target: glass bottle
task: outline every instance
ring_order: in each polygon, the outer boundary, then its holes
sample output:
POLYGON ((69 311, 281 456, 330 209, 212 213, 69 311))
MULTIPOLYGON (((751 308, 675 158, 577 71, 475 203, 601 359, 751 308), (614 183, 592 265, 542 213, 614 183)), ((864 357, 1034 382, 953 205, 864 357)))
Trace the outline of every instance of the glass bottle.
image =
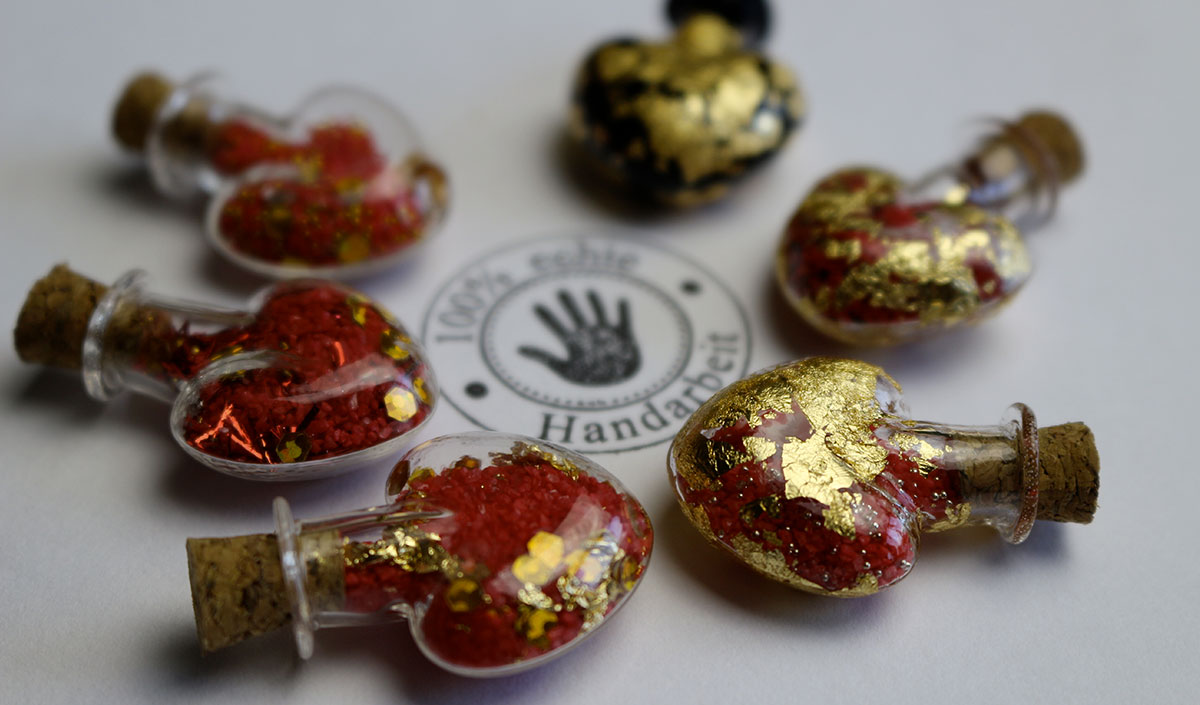
POLYGON ((397 452, 410 434, 428 418, 437 399, 437 387, 419 346, 389 312, 360 293, 336 283, 320 280, 293 280, 268 286, 253 297, 245 309, 229 309, 159 296, 146 290, 144 271, 130 271, 108 288, 60 265, 33 286, 21 312, 15 334, 17 351, 27 361, 80 370, 89 395, 102 402, 127 389, 171 403, 170 426, 176 442, 195 459, 224 473, 255 480, 293 480, 335 475, 397 452))
POLYGON ((578 454, 532 438, 492 433, 467 433, 435 438, 407 452, 388 480, 388 504, 315 520, 295 521, 284 499, 275 500, 275 533, 218 539, 188 539, 188 554, 198 632, 204 649, 211 651, 291 623, 300 657, 310 658, 316 629, 406 621, 419 649, 438 666, 462 675, 479 677, 507 675, 536 666, 575 647, 618 610, 637 586, 648 564, 654 536, 643 507, 610 473, 578 454))
POLYGON ((314 276, 343 279, 371 274, 398 264, 439 227, 449 199, 444 171, 423 152, 416 132, 401 113, 378 96, 352 86, 329 86, 315 91, 288 115, 279 117, 230 99, 221 79, 207 73, 176 84, 152 72, 131 79, 114 109, 114 133, 121 146, 143 155, 154 185, 164 194, 179 199, 209 196, 204 228, 210 242, 221 254, 242 267, 271 278, 314 276))
POLYGON ((809 358, 767 370, 724 388, 696 411, 677 435, 669 455, 669 472, 683 510, 703 535, 764 575, 806 591, 843 598, 871 594, 902 579, 912 568, 921 534, 970 525, 988 525, 1013 544, 1027 538, 1036 519, 1090 523, 1097 503, 1099 461, 1091 431, 1079 422, 1038 429, 1032 410, 1015 403, 996 426, 972 427, 910 420, 896 384, 881 368, 863 362, 832 358, 809 358))
POLYGON ((614 180, 627 186, 632 195, 683 208, 719 200, 737 183, 779 152, 803 121, 806 109, 800 88, 790 69, 755 49, 769 30, 769 11, 764 0, 729 2, 710 0, 672 0, 666 4, 667 15, 676 28, 675 35, 660 43, 623 37, 598 45, 586 56, 577 73, 571 99, 570 130, 573 137, 614 180))
POLYGON ((1012 122, 999 122, 966 156, 910 184, 888 171, 869 167, 846 168, 822 179, 796 210, 783 233, 776 258, 777 280, 787 301, 813 328, 844 343, 887 346, 923 338, 961 324, 977 323, 998 311, 1023 285, 1033 269, 1020 230, 1036 227, 1052 217, 1061 187, 1078 177, 1083 168, 1083 147, 1070 123, 1053 112, 1033 111, 1012 122))

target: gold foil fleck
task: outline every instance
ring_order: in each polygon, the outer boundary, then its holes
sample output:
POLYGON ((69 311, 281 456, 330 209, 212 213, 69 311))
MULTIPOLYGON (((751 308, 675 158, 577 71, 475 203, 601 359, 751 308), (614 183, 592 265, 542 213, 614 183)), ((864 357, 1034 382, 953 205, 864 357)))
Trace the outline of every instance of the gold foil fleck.
POLYGON ((347 236, 341 240, 337 247, 337 254, 340 261, 344 263, 360 262, 370 256, 371 252, 370 241, 367 236, 360 234, 353 234, 347 236))
POLYGON ((472 579, 461 576, 450 581, 445 593, 446 602, 452 612, 467 612, 483 604, 485 595, 479 583, 472 579))
POLYGON ((947 448, 937 448, 926 440, 912 433, 902 432, 891 433, 889 438, 891 443, 901 451, 913 453, 913 455, 907 457, 917 463, 918 471, 921 475, 926 475, 937 467, 933 460, 944 456, 947 448))
POLYGON ((365 326, 367 311, 371 305, 369 300, 364 296, 357 294, 352 294, 347 297, 346 302, 350 308, 352 320, 360 326, 365 326))
POLYGON ((688 205, 713 199, 726 192, 728 180, 741 174, 751 162, 778 149, 789 135, 788 125, 801 119, 804 101, 789 70, 742 48, 739 32, 714 14, 698 13, 682 24, 672 41, 664 43, 613 42, 597 49, 585 63, 577 79, 577 96, 589 91, 603 91, 611 114, 593 118, 639 124, 645 136, 619 146, 610 143, 608 124, 589 124, 582 102, 574 106, 570 113, 572 134, 599 147, 620 168, 628 162, 678 180, 681 186, 657 194, 678 205, 688 205), (628 86, 645 88, 630 91, 628 86))
POLYGON ((968 521, 971 513, 972 508, 970 502, 963 502, 959 504, 946 507, 944 518, 931 523, 925 529, 929 531, 941 531, 965 525, 968 521))
POLYGON ((518 631, 529 641, 534 643, 545 642, 547 629, 558 621, 557 615, 551 610, 539 608, 530 608, 522 604, 515 626, 518 631))
POLYGON ((552 610, 556 607, 554 600, 547 595, 539 588, 531 584, 526 584, 517 591, 517 599, 522 603, 539 609, 552 610))
POLYGON ((751 436, 743 439, 743 444, 750 455, 751 461, 760 463, 771 459, 779 451, 778 446, 772 439, 751 436))
POLYGON ((396 330, 392 328, 387 328, 381 334, 381 341, 380 346, 383 353, 394 360, 400 361, 406 359, 411 355, 408 349, 405 345, 406 340, 404 336, 396 330))

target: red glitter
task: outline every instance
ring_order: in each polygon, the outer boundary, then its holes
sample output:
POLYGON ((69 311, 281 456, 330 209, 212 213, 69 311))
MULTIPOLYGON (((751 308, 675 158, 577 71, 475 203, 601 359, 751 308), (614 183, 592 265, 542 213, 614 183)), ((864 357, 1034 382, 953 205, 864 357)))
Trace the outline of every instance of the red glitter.
POLYGON ((422 505, 450 510, 452 516, 423 522, 419 529, 440 537, 440 543, 464 574, 476 576, 483 595, 468 609, 450 599, 451 581, 439 573, 413 573, 389 561, 348 566, 345 573, 346 610, 371 613, 397 601, 412 604, 428 599, 425 615, 419 626, 430 649, 453 664, 477 667, 499 666, 536 657, 574 639, 584 629, 585 610, 566 604, 554 579, 540 587, 546 598, 563 607, 549 612, 553 617, 534 638, 521 620, 532 608, 520 601, 512 587, 514 562, 527 553, 530 540, 540 532, 570 532, 563 522, 582 506, 600 514, 605 530, 625 556, 615 558, 605 569, 622 574, 620 584, 628 586, 643 572, 654 536, 644 512, 610 484, 583 473, 568 473, 532 455, 483 468, 466 461, 441 473, 410 481, 396 501, 419 499, 422 505))
POLYGON ((328 283, 282 284, 271 293, 251 323, 210 333, 191 333, 187 326, 144 338, 135 366, 145 373, 176 382, 191 379, 211 363, 239 352, 280 351, 281 361, 277 366, 233 372, 208 383, 198 393, 198 402, 184 420, 183 435, 188 443, 210 455, 237 461, 271 463, 323 458, 365 448, 402 434, 420 424, 430 411, 424 362, 404 348, 406 336, 388 316, 356 294, 328 283), (386 395, 399 386, 412 414, 400 420, 388 414, 386 395), (363 378, 380 381, 359 388, 355 385, 363 378))
MULTIPOLYGON (((211 163, 220 173, 232 176, 261 165, 290 165, 297 170, 295 178, 268 177, 244 182, 222 203, 218 219, 219 234, 235 250, 268 262, 314 265, 347 264, 396 252, 420 240, 428 224, 429 215, 402 176, 378 150, 370 133, 355 123, 333 123, 315 127, 303 142, 289 142, 272 136, 270 132, 243 121, 230 121, 217 128, 210 150, 211 163)), ((434 168, 426 162, 423 169, 434 168)))

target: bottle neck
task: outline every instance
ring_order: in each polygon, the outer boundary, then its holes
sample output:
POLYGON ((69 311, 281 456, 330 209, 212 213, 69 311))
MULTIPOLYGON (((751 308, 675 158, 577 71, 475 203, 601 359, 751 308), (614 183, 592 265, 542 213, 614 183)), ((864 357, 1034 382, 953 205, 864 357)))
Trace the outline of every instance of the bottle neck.
POLYGON ((416 510, 403 504, 372 507, 313 521, 295 521, 286 500, 277 497, 274 505, 275 523, 284 585, 291 608, 292 623, 298 654, 306 660, 313 652, 313 633, 319 628, 389 623, 412 617, 412 602, 422 596, 420 583, 404 588, 408 577, 393 584, 376 586, 374 599, 362 599, 360 585, 350 583, 349 572, 374 551, 385 557, 388 563, 403 567, 388 572, 394 576, 435 573, 438 567, 433 543, 419 541, 410 527, 413 521, 443 516, 441 511, 416 510), (388 527, 403 527, 409 531, 391 531, 388 527))
POLYGON ((180 385, 226 351, 194 350, 205 327, 219 329, 247 325, 253 321, 253 315, 242 311, 200 305, 146 293, 144 283, 147 277, 142 270, 134 270, 124 275, 100 297, 89 319, 83 345, 81 366, 84 384, 90 396, 104 402, 126 389, 170 403, 177 397, 180 385))
POLYGON ((914 201, 938 201, 953 204, 969 204, 1003 215, 1025 230, 1048 221, 1056 209, 1059 191, 1081 172, 1083 164, 1082 146, 1069 124, 1059 116, 1043 112, 1032 112, 1013 122, 997 121, 995 130, 983 137, 967 155, 955 163, 939 168, 912 186, 905 197, 914 201))
POLYGON ((145 305, 144 272, 136 270, 122 276, 99 300, 90 318, 83 345, 82 366, 83 381, 88 394, 97 400, 106 401, 122 391, 129 389, 168 402, 175 398, 175 387, 164 373, 161 358, 164 352, 155 342, 169 336, 170 321, 145 305))
POLYGON ((145 74, 134 79, 126 88, 114 113, 114 131, 119 142, 129 149, 143 154, 153 182, 158 190, 173 198, 186 199, 215 191, 227 176, 214 164, 213 153, 226 127, 236 120, 275 129, 278 121, 246 106, 227 99, 222 79, 212 74, 203 74, 176 84, 155 74, 145 74))
POLYGON ((965 525, 983 525, 995 528, 1008 542, 1019 543, 1027 536, 1036 517, 1038 497, 1038 458, 1036 421, 1026 406, 1017 403, 999 425, 977 427, 955 426, 916 421, 904 421, 890 428, 886 443, 892 453, 899 456, 892 461, 892 479, 913 505, 925 531, 938 531, 965 525))

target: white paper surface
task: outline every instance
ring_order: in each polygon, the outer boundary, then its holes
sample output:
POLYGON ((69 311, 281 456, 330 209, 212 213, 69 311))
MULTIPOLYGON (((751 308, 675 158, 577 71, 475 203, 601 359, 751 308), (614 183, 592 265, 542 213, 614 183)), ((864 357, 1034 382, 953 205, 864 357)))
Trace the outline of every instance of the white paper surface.
MULTIPOLYGON (((574 66, 589 46, 617 34, 665 35, 657 2, 505 3, 5 3, 0 10, 0 300, 12 323, 29 284, 60 260, 105 282, 134 266, 147 267, 161 292, 236 305, 262 283, 220 262, 204 242, 198 214, 162 199, 108 137, 108 111, 125 79, 143 67, 181 78, 206 67, 223 70, 261 105, 283 111, 318 84, 341 79, 373 88, 404 108, 449 172, 455 196, 447 226, 412 266, 360 283, 416 330, 437 285, 477 254, 509 242, 559 233, 617 232, 686 254, 717 270, 751 315, 751 369, 815 353, 852 354, 810 332, 777 302, 769 259, 783 221, 818 176, 840 165, 870 161, 913 176, 953 155, 973 135, 971 119, 1042 105, 1060 108, 1076 121, 1088 145, 1088 173, 1064 194, 1058 218, 1028 238, 1038 273, 1010 308, 985 326, 905 349, 858 351, 900 380, 909 406, 920 418, 991 424, 1011 401, 1028 402, 1044 425, 1082 419, 1096 432, 1103 466, 1099 513, 1091 526, 1040 525, 1021 547, 970 531, 928 537, 910 578, 879 596, 850 602, 815 598, 766 582, 706 545, 678 511, 665 478, 665 445, 600 457, 646 504, 659 534, 645 583, 623 612, 589 643, 546 668, 508 679, 475 682, 440 673, 419 656, 403 627, 331 630, 318 634, 316 657, 300 665, 285 632, 203 659, 194 637, 183 539, 268 530, 271 497, 285 494, 302 517, 379 503, 388 463, 340 479, 291 486, 254 484, 220 476, 189 461, 170 439, 165 406, 135 397, 100 405, 87 399, 78 378, 22 365, 8 345, 0 346, 0 528, 0 691, 5 702, 472 702, 573 703, 594 702, 1190 702, 1199 686, 1193 423, 1197 334, 1193 267, 1200 253, 1195 224, 1197 5, 1183 2, 777 3, 768 51, 798 70, 811 105, 810 122, 774 163, 721 206, 651 218, 586 189, 561 160, 566 99, 574 66)), ((420 438, 475 428, 445 403, 420 438)))

